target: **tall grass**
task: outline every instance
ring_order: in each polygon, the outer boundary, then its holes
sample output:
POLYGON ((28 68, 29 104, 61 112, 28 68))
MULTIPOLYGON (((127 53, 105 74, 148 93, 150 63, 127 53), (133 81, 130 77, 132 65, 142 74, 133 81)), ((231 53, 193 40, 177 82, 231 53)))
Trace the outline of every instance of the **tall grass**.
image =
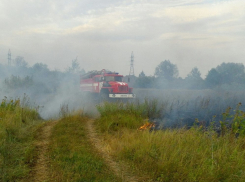
POLYGON ((105 102, 101 105, 97 105, 97 108, 101 116, 100 120, 103 122, 98 123, 103 131, 111 131, 116 130, 123 127, 130 128, 134 129, 141 126, 146 118, 157 118, 162 117, 164 109, 164 105, 159 105, 157 100, 149 100, 145 99, 143 103, 138 102, 134 103, 127 102, 127 103, 118 102, 114 103, 105 102))
POLYGON ((101 118, 97 119, 96 124, 104 139, 109 145, 111 154, 116 159, 126 161, 136 173, 143 173, 149 175, 153 181, 244 181, 245 177, 245 139, 243 134, 244 130, 245 116, 244 112, 238 109, 235 112, 235 114, 231 114, 229 109, 223 114, 224 118, 220 123, 223 124, 222 135, 220 135, 215 131, 213 123, 209 128, 205 129, 197 125, 188 130, 185 128, 160 130, 151 132, 148 130, 142 131, 138 130, 139 126, 145 122, 146 115, 140 113, 143 111, 141 107, 130 105, 130 108, 125 104, 108 103, 97 108, 101 113, 101 118), (224 124, 228 117, 233 124, 224 124))
POLYGON ((31 108, 28 104, 28 99, 25 95, 22 100, 18 99, 8 99, 5 97, 0 104, 0 181, 14 181, 19 180, 27 176, 34 159, 34 147, 32 143, 34 135, 35 127, 34 127, 40 118, 36 108, 31 108))
POLYGON ((51 137, 51 141, 48 155, 50 158, 50 181, 96 181, 100 182, 120 181, 109 169, 100 155, 96 152, 91 143, 87 137, 88 136, 87 131, 85 125, 89 118, 82 116, 81 111, 76 113, 69 113, 65 114, 63 118, 54 126, 51 137))
POLYGON ((216 121, 222 120, 223 116, 222 113, 224 113, 228 107, 232 107, 231 112, 235 109, 238 102, 244 103, 240 108, 245 111, 245 94, 241 91, 213 90, 187 90, 181 89, 176 90, 162 89, 163 90, 155 89, 135 89, 135 93, 137 94, 137 98, 140 102, 144 102, 145 98, 152 100, 157 99, 158 103, 158 108, 160 105, 164 105, 164 109, 162 110, 163 116, 162 118, 159 118, 159 121, 164 121, 166 126, 168 123, 168 127, 173 126, 183 127, 185 124, 190 126, 194 124, 196 118, 201 121, 205 122, 207 126, 213 120, 213 116, 216 115, 216 121))

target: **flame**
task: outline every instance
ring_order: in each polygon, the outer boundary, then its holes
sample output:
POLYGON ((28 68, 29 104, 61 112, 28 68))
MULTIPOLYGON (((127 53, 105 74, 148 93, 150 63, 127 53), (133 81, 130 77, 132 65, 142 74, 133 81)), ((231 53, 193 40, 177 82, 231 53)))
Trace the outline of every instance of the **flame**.
POLYGON ((154 125, 156 124, 148 122, 146 123, 139 128, 138 130, 143 130, 150 129, 156 126, 154 125))

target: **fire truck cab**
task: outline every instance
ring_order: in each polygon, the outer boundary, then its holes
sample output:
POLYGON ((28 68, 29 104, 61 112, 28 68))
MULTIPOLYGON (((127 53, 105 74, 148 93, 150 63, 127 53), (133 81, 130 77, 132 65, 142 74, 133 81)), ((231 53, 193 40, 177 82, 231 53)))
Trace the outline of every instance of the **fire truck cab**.
POLYGON ((110 99, 108 98, 114 99, 119 98, 121 99, 134 98, 137 96, 136 95, 132 93, 133 89, 129 87, 127 83, 123 82, 123 75, 119 75, 118 73, 109 71, 104 69, 100 71, 91 71, 85 74, 81 75, 80 80, 80 89, 85 92, 95 93, 103 99, 110 99))

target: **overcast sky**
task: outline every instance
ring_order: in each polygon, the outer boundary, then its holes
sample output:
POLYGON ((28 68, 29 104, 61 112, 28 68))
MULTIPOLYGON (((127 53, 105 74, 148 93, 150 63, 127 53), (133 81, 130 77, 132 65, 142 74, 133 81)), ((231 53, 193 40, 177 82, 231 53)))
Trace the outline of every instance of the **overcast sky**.
POLYGON ((161 61, 169 60, 178 66, 180 76, 184 77, 197 65, 204 78, 209 70, 224 62, 233 62, 245 64, 245 0, 239 0, 126 0, 29 0, 0 0, 0 64, 7 64, 7 53, 11 48, 12 58, 23 56, 30 66, 37 62, 47 64, 50 69, 64 70, 71 65, 71 61, 77 57, 80 66, 87 71, 107 69, 125 74, 129 74, 131 53, 133 50, 135 58, 134 69, 137 76, 142 70, 148 75, 153 75, 156 67, 161 61))

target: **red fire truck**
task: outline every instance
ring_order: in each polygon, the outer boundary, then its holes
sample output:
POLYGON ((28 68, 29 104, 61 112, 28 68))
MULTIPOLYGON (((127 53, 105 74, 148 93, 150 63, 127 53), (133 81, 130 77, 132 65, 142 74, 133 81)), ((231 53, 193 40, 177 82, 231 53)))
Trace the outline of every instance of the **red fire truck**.
POLYGON ((91 71, 87 73, 80 76, 80 89, 85 92, 88 92, 93 93, 100 97, 102 100, 115 99, 125 99, 134 98, 137 96, 136 95, 132 93, 133 89, 129 87, 127 83, 123 82, 123 75, 119 75, 118 73, 109 71, 104 69, 100 71, 91 71))

